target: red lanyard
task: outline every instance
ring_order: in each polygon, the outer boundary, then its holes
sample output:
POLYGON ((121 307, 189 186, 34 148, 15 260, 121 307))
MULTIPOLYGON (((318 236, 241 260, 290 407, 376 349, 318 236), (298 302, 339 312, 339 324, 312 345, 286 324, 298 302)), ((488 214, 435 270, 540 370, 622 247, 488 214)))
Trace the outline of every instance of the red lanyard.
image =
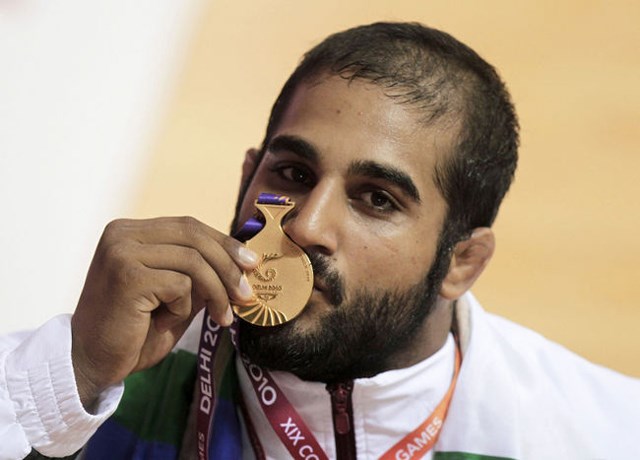
POLYGON ((329 459, 311 431, 297 412, 290 403, 269 372, 249 362, 246 356, 241 355, 241 359, 260 405, 270 425, 294 459, 321 460, 329 459))
POLYGON ((197 418, 197 441, 198 459, 204 460, 208 460, 209 456, 209 444, 211 427, 213 420, 216 394, 215 387, 215 383, 212 371, 216 353, 220 340, 221 327, 212 320, 205 310, 202 327, 198 352, 198 365, 197 372, 199 395, 197 418))
MULTIPOLYGON (((242 353, 240 357, 247 373, 257 399, 271 426, 292 457, 297 459, 318 460, 329 459, 311 431, 290 403, 269 372, 250 362, 242 353)), ((212 374, 213 364, 220 339, 221 327, 212 321, 205 311, 198 355, 198 380, 199 394, 197 423, 198 459, 208 460, 210 431, 215 407, 215 386, 212 374)), ((455 387, 460 368, 461 359, 459 349, 456 344, 454 373, 448 391, 431 415, 421 424, 381 456, 380 460, 391 460, 399 458, 419 458, 432 449, 439 436, 455 387)), ((232 342, 238 350, 235 324, 231 329, 232 342)))
MULTIPOLYGON (((273 379, 270 373, 258 366, 249 362, 246 356, 240 354, 241 360, 250 379, 256 396, 272 427, 292 456, 297 459, 318 460, 329 460, 310 430, 273 379)), ((212 373, 215 356, 220 340, 221 327, 212 321, 205 310, 198 354, 198 382, 199 394, 197 421, 197 439, 198 459, 209 460, 209 448, 210 432, 213 420, 215 404, 215 384, 212 373)), ((235 324, 230 328, 233 345, 239 353, 237 342, 237 328, 235 324)))

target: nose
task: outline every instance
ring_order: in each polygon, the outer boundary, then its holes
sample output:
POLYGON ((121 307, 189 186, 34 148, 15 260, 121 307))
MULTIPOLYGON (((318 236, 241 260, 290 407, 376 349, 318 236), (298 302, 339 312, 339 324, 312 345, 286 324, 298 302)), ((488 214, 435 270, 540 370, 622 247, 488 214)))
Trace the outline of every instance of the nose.
POLYGON ((319 183, 305 197, 297 197, 296 206, 285 221, 283 228, 285 232, 294 242, 307 251, 317 252, 327 255, 333 254, 337 250, 339 229, 341 225, 339 193, 329 186, 321 187, 319 183))

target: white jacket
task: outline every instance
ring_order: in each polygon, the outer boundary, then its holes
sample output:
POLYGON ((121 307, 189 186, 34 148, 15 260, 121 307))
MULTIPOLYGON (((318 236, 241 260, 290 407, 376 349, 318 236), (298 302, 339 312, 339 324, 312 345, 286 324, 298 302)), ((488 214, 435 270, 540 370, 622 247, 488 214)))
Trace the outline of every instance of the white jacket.
POLYGON ((95 414, 89 414, 83 408, 77 392, 71 357, 71 340, 70 315, 61 315, 50 320, 37 330, 30 333, 18 333, 0 337, 0 460, 13 460, 25 458, 33 449, 48 457, 62 457, 72 454, 80 449, 95 431, 115 410, 123 390, 123 385, 114 386, 103 393, 96 404, 95 414))
MULTIPOLYGON (((436 452, 461 452, 516 459, 640 459, 640 381, 592 364, 538 334, 484 311, 471 295, 467 294, 457 303, 457 326, 463 358, 457 386, 436 448, 436 452)), ((21 459, 34 448, 46 456, 67 456, 78 450, 115 408, 122 393, 122 386, 112 387, 101 396, 95 416, 83 410, 76 392, 70 356, 71 339, 69 317, 56 317, 31 335, 10 336, 0 341, 0 459, 21 459)), ((357 380, 354 392, 356 441, 360 458, 373 458, 406 431, 407 413, 414 406, 426 412, 447 385, 451 367, 450 339, 444 348, 429 359, 410 368, 383 373, 371 379, 357 380)), ((332 449, 331 418, 326 412, 327 395, 323 385, 300 381, 287 373, 275 373, 275 378, 329 453, 332 449)), ((273 458, 282 458, 281 446, 260 418, 240 370, 239 375, 248 405, 266 451, 273 458)), ((200 325, 197 319, 179 345, 195 346, 200 325)), ((244 452, 250 457, 251 449, 248 445, 244 452)), ((419 409, 412 417, 423 417, 419 409)))

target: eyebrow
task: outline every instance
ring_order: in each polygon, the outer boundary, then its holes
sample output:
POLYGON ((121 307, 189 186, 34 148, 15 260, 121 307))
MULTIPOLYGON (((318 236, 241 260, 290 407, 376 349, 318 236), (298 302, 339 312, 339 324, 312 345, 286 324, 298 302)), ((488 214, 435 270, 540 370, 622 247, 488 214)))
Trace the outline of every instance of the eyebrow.
MULTIPOLYGON (((400 188, 407 196, 417 203, 421 203, 421 198, 418 190, 414 182, 408 174, 398 168, 388 165, 383 164, 370 160, 360 160, 352 163, 348 170, 348 175, 356 175, 385 180, 400 188)), ((287 135, 278 135, 272 139, 268 145, 267 150, 275 154, 288 152, 313 162, 317 162, 320 155, 316 147, 307 141, 297 136, 287 135)))
POLYGON ((421 198, 418 190, 414 182, 408 174, 401 170, 392 166, 381 164, 374 161, 366 160, 364 161, 357 161, 350 165, 348 173, 351 175, 359 175, 387 181, 400 188, 403 192, 417 203, 421 203, 421 198))
POLYGON ((274 154, 288 152, 313 162, 317 162, 319 157, 318 151, 312 144, 297 136, 285 135, 280 135, 275 137, 269 142, 267 150, 274 154))

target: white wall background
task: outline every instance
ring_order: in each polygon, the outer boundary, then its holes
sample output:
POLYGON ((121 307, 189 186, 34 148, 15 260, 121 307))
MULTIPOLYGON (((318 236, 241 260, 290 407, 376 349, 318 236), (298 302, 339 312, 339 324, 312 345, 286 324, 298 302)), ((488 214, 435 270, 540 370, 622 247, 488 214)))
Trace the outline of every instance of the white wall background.
POLYGON ((127 199, 134 195, 138 178, 144 170, 147 152, 165 108, 193 28, 202 7, 202 0, 159 1, 87 1, 1 0, 0 5, 0 291, 0 333, 37 326, 54 314, 73 311, 96 243, 105 224, 112 218, 130 213, 127 199))

